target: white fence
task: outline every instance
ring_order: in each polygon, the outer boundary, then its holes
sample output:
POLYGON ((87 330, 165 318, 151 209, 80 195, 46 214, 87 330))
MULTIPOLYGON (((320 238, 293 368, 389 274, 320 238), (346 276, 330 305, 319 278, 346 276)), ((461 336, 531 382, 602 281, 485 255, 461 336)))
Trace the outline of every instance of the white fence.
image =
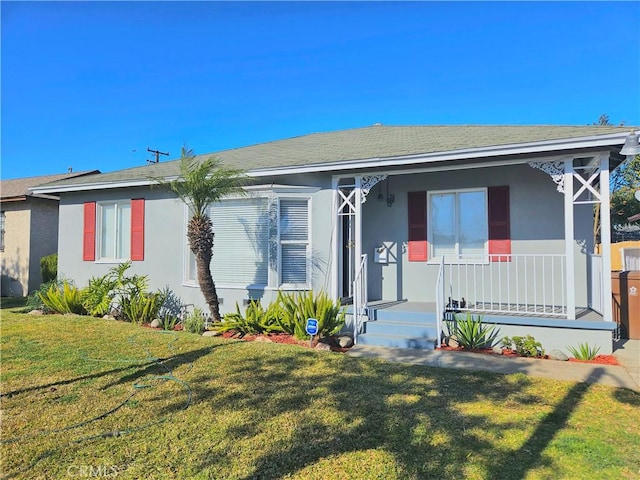
POLYGON ((447 310, 463 311, 483 313, 522 314, 567 318, 566 283, 567 285, 565 254, 503 254, 501 255, 484 255, 480 257, 462 256, 447 256, 444 260, 444 291, 447 310))

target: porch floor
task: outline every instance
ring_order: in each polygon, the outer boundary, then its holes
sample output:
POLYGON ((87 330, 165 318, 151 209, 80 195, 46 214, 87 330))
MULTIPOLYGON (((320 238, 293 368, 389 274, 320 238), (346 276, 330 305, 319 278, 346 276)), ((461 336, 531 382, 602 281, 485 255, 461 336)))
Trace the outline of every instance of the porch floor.
MULTIPOLYGON (((519 310, 506 313, 491 313, 476 309, 466 309, 458 313, 468 313, 484 315, 484 320, 489 323, 536 326, 551 326, 563 328, 582 328, 591 329, 614 330, 616 326, 615 322, 604 321, 603 316, 587 307, 578 307, 576 313, 576 319, 572 320, 560 317, 550 309, 545 311, 543 306, 531 306, 521 305, 519 310)), ((436 302, 394 301, 377 300, 369 302, 367 306, 372 310, 382 310, 390 312, 436 313, 436 302)), ((514 310, 517 305, 513 305, 514 310)))

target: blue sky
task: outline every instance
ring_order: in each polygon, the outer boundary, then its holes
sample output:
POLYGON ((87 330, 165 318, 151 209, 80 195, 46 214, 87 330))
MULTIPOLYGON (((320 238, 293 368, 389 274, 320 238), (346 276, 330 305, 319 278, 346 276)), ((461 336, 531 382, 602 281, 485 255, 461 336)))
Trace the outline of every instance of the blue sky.
POLYGON ((440 2, 356 2, 352 3, 270 2, 1 2, 2 179, 93 169, 109 171, 147 164, 147 147, 171 153, 175 159, 184 143, 200 154, 317 132, 361 127, 380 122, 387 125, 432 124, 590 124, 605 112, 614 124, 640 125, 640 2, 440 2))

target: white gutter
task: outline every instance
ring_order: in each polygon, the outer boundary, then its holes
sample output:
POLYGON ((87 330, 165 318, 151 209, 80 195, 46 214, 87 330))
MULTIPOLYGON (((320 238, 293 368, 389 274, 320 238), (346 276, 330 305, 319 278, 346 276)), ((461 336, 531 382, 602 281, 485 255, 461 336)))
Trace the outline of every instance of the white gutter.
MULTIPOLYGON (((631 130, 612 134, 576 138, 539 141, 505 145, 481 147, 423 154, 415 154, 380 158, 376 157, 365 159, 331 162, 298 166, 273 167, 248 171, 247 175, 251 177, 263 177, 267 176, 352 170, 357 169, 407 166, 424 163, 432 163, 468 159, 466 160, 511 155, 515 155, 622 145, 631 130)), ((83 191, 146 186, 157 184, 154 180, 145 179, 120 182, 101 182, 48 187, 44 186, 29 189, 34 193, 40 194, 66 192, 83 191)), ((177 176, 165 178, 166 181, 175 180, 177 176)))

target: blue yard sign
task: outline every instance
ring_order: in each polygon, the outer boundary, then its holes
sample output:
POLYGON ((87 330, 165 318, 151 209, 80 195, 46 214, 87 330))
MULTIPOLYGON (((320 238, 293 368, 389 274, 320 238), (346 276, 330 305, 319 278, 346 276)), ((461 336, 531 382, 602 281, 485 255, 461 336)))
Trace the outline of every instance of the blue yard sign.
POLYGON ((307 320, 306 327, 306 333, 312 336, 316 335, 318 332, 318 322, 317 320, 312 318, 308 318, 307 320))

